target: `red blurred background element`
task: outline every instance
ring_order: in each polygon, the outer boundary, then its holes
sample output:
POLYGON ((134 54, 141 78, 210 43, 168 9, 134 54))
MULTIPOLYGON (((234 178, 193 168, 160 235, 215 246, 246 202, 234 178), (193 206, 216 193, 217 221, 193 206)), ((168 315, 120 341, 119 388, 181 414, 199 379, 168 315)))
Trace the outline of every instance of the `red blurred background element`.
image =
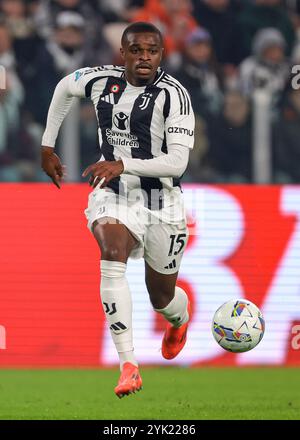
MULTIPOLYGON (((103 354, 104 318, 99 296, 99 250, 87 228, 84 212, 90 188, 84 184, 65 184, 60 191, 51 184, 0 184, 1 215, 0 220, 1 253, 0 259, 0 366, 99 366, 103 354)), ((221 187, 236 198, 243 210, 245 233, 239 247, 224 263, 234 271, 243 287, 246 298, 261 306, 295 227, 296 219, 294 215, 283 215, 279 209, 281 193, 280 187, 232 187, 221 187), (256 265, 243 264, 250 260, 256 260, 256 265)), ((291 342, 292 330, 287 337, 285 363, 300 364, 300 350, 293 350, 291 342)), ((196 291, 183 274, 177 283, 187 291, 196 309, 196 291)), ((234 355, 225 353, 216 357, 208 363, 222 365, 234 363, 234 355)), ((154 333, 163 331, 162 323, 158 317, 154 322, 154 333)), ((197 241, 190 240, 189 248, 195 246, 197 241)), ((294 320, 290 325, 299 324, 300 320, 294 320)))
POLYGON ((9 184, 0 186, 1 218, 0 289, 0 324, 6 328, 6 350, 0 350, 1 365, 99 365, 99 351, 103 327, 102 310, 99 298, 99 250, 87 228, 83 211, 85 207, 89 188, 85 185, 67 184, 60 190, 49 184, 9 184))

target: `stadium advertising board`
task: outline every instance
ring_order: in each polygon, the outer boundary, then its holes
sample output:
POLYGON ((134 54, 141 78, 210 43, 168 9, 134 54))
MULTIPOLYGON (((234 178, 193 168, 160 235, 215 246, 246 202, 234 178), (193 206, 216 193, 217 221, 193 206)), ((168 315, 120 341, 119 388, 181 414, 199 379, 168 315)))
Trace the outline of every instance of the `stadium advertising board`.
MULTIPOLYGON (((191 234, 183 260, 178 283, 189 295, 194 306, 187 344, 182 353, 171 364, 195 366, 207 364, 216 365, 300 365, 300 186, 216 186, 184 185, 184 191, 191 234), (218 306, 232 298, 246 298, 259 306, 266 320, 266 330, 263 340, 254 350, 240 354, 227 353, 218 346, 211 335, 211 319, 218 306)), ((83 212, 89 190, 88 185, 74 184, 64 185, 60 191, 48 184, 0 184, 0 197, 2 209, 0 230, 2 250, 0 257, 0 358, 1 366, 108 366, 117 363, 117 357, 104 323, 99 294, 99 255, 96 243, 86 228, 83 212)), ((170 364, 161 357, 160 346, 164 324, 161 317, 152 311, 144 283, 143 260, 128 263, 128 277, 132 292, 134 307, 134 340, 137 359, 143 364, 170 364)))

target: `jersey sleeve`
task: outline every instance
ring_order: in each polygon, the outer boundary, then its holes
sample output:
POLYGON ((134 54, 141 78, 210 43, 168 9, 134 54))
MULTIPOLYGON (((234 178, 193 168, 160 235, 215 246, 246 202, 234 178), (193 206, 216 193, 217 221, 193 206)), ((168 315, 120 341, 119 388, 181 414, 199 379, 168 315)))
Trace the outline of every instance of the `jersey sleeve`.
POLYGON ((90 67, 86 67, 86 68, 79 69, 69 75, 69 86, 71 94, 76 97, 83 98, 87 96, 86 91, 87 84, 88 84, 95 75, 95 71, 91 68, 90 67))
POLYGON ((189 149, 181 145, 171 144, 168 148, 168 154, 164 154, 154 158, 150 159, 122 158, 125 174, 130 174, 142 177, 150 177, 161 178, 165 177, 180 178, 184 172, 187 166, 189 157, 189 149))
POLYGON ((194 145, 194 137, 195 119, 193 110, 191 105, 191 101, 188 92, 183 87, 178 85, 167 90, 166 92, 169 103, 169 112, 165 122, 165 132, 167 145, 178 144, 192 149, 194 145))
POLYGON ((115 73, 116 75, 116 70, 115 66, 109 65, 104 66, 94 67, 87 67, 77 70, 69 75, 69 80, 70 88, 72 95, 80 98, 85 97, 90 98, 92 89, 94 83, 110 74, 115 73))
POLYGON ((88 68, 82 68, 66 76, 57 84, 49 107, 46 127, 42 139, 42 146, 49 146, 54 148, 60 127, 63 121, 70 109, 74 98, 82 98, 86 96, 86 89, 87 85, 95 75, 94 69, 88 68))

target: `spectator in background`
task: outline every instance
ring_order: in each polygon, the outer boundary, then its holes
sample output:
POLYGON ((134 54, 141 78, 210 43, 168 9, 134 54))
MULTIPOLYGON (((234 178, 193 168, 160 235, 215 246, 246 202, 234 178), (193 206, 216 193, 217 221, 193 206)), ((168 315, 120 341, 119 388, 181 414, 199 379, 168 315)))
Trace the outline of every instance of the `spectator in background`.
POLYGON ((283 4, 286 9, 288 10, 288 14, 293 25, 297 39, 298 38, 299 40, 300 36, 300 0, 283 0, 283 4))
POLYGON ((4 16, 7 23, 9 27, 11 34, 13 38, 18 38, 22 39, 32 34, 34 25, 33 24, 31 17, 28 16, 26 2, 23 0, 0 0, 0 13, 4 16))
POLYGON ((120 54, 120 41, 123 33, 129 22, 133 21, 137 21, 140 19, 152 22, 157 22, 157 16, 161 14, 159 0, 152 1, 136 0, 97 0, 98 10, 105 23, 103 27, 103 34, 111 47, 113 52, 112 60, 112 64, 118 65, 124 63, 120 54))
POLYGON ((188 165, 183 177, 182 178, 183 182, 203 182, 210 181, 209 178, 211 173, 210 170, 205 167, 205 163, 203 161, 207 153, 209 146, 209 142, 207 134, 207 125, 204 119, 200 118, 195 112, 195 140, 194 147, 190 153, 188 165))
POLYGON ((105 22, 105 23, 128 22, 132 21, 133 16, 138 12, 138 10, 144 7, 144 0, 96 0, 98 5, 98 9, 105 22))
POLYGON ((86 42, 85 33, 85 22, 82 16, 75 12, 69 12, 65 11, 57 15, 56 22, 56 26, 52 36, 41 49, 37 58, 36 86, 32 91, 36 100, 34 107, 36 111, 34 115, 34 119, 44 125, 46 120, 46 116, 53 91, 58 81, 67 74, 85 65, 96 65, 97 61, 91 48, 86 42))
POLYGON ((134 15, 132 21, 144 21, 153 23, 159 28, 164 38, 164 50, 166 58, 175 55, 175 56, 182 51, 187 33, 197 27, 197 23, 192 14, 193 7, 191 1, 192 0, 145 0, 145 6, 134 15))
POLYGON ((215 58, 210 34, 206 29, 196 28, 187 36, 180 64, 173 74, 188 90, 191 96, 192 103, 195 113, 206 119, 219 112, 222 104, 222 99, 221 74, 215 58))
POLYGON ((252 178, 252 121, 250 107, 248 100, 236 91, 231 91, 225 97, 223 110, 221 114, 212 120, 208 126, 209 149, 203 164, 206 173, 202 178, 211 182, 250 182, 252 178))
POLYGON ((103 22, 95 7, 94 8, 90 1, 76 0, 45 0, 41 2, 40 6, 36 12, 35 19, 39 33, 45 38, 51 37, 52 32, 56 25, 57 16, 62 12, 69 12, 76 13, 82 16, 85 21, 85 31, 88 38, 95 39, 98 34, 98 29, 101 29, 103 22))
POLYGON ((18 180, 19 176, 16 169, 12 166, 16 153, 16 138, 19 128, 20 114, 20 110, 23 100, 23 88, 17 75, 15 68, 15 58, 12 47, 11 35, 7 25, 3 22, 0 22, 0 65, 4 67, 6 75, 5 89, 0 89, 0 180, 18 180))
POLYGON ((295 40, 295 34, 292 22, 289 17, 288 12, 282 5, 282 0, 254 0, 250 3, 245 4, 245 7, 240 14, 238 19, 239 23, 239 30, 240 34, 239 39, 239 43, 241 44, 243 57, 246 57, 250 55, 254 36, 259 30, 270 27, 275 28, 281 32, 287 45, 287 53, 290 54, 295 40))
POLYGON ((279 120, 275 122, 273 135, 274 155, 273 159, 274 169, 274 180, 278 183, 300 183, 300 148, 299 144, 300 134, 300 90, 294 90, 290 89, 284 98, 279 120))
POLYGON ((299 3, 299 12, 293 14, 293 19, 294 27, 296 35, 296 39, 292 52, 292 56, 291 56, 293 65, 294 64, 300 64, 300 0, 299 3))
POLYGON ((32 6, 39 2, 35 0, 27 0, 26 2, 23 0, 0 0, 0 13, 5 19, 11 33, 14 51, 19 69, 20 74, 23 81, 23 73, 25 76, 24 78, 26 82, 26 70, 29 69, 40 43, 40 40, 36 32, 34 20, 30 13, 33 11, 32 6))
POLYGON ((290 70, 289 63, 285 56, 286 43, 281 33, 277 30, 273 28, 267 28, 259 31, 253 41, 253 56, 249 57, 241 63, 240 70, 240 75, 239 82, 242 93, 250 97, 255 89, 259 88, 267 91, 271 94, 273 106, 276 107, 283 92, 290 74, 290 70))
POLYGON ((32 14, 33 8, 38 2, 34 0, 27 0, 27 2, 20 0, 2 0, 0 3, 0 10, 10 31, 13 50, 16 62, 16 69, 24 87, 25 92, 24 105, 25 110, 33 111, 33 107, 36 103, 36 97, 32 102, 31 97, 34 91, 36 76, 36 64, 40 61, 36 61, 40 46, 44 44, 43 40, 37 35, 32 14))
POLYGON ((194 16, 199 24, 208 30, 212 37, 213 44, 218 62, 224 65, 237 65, 242 61, 240 46, 239 32, 237 22, 237 7, 236 3, 230 0, 194 0, 194 16))
POLYGON ((39 34, 47 39, 52 38, 53 30, 56 26, 58 16, 63 12, 67 12, 80 15, 85 23, 83 25, 84 29, 85 39, 89 46, 95 53, 95 58, 94 63, 103 64, 109 64, 112 60, 113 55, 112 50, 107 40, 103 31, 103 28, 105 24, 98 7, 97 6, 96 1, 73 0, 44 0, 36 12, 35 17, 35 21, 39 34))
POLYGON ((47 44, 47 48, 48 52, 51 56, 54 63, 56 72, 59 76, 63 76, 81 67, 88 55, 92 56, 92 54, 87 54, 85 48, 85 22, 82 16, 75 12, 68 12, 64 11, 57 15, 56 20, 56 26, 52 37, 47 44))

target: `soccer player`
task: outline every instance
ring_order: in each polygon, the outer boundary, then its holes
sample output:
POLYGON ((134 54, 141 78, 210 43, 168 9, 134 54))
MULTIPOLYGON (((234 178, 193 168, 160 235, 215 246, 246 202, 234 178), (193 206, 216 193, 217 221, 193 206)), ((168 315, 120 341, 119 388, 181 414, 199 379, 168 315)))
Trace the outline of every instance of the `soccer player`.
POLYGON ((90 230, 97 241, 101 252, 101 300, 115 346, 119 356, 121 375, 114 392, 119 398, 141 389, 142 382, 134 352, 132 329, 132 303, 130 290, 126 277, 127 258, 144 258, 146 283, 153 309, 168 320, 162 343, 162 356, 167 359, 174 359, 182 349, 185 343, 190 310, 187 294, 175 283, 188 236, 182 195, 179 179, 186 169, 189 153, 194 141, 194 116, 188 93, 182 85, 159 67, 163 52, 163 41, 160 31, 150 23, 138 22, 129 25, 122 34, 121 49, 124 66, 106 66, 81 69, 63 78, 56 87, 49 110, 46 129, 42 141, 42 168, 59 189, 64 175, 64 168, 54 150, 58 131, 74 97, 87 97, 93 101, 99 125, 100 160, 84 169, 83 176, 90 176, 89 183, 94 188, 89 197, 88 207, 85 212, 90 230))

